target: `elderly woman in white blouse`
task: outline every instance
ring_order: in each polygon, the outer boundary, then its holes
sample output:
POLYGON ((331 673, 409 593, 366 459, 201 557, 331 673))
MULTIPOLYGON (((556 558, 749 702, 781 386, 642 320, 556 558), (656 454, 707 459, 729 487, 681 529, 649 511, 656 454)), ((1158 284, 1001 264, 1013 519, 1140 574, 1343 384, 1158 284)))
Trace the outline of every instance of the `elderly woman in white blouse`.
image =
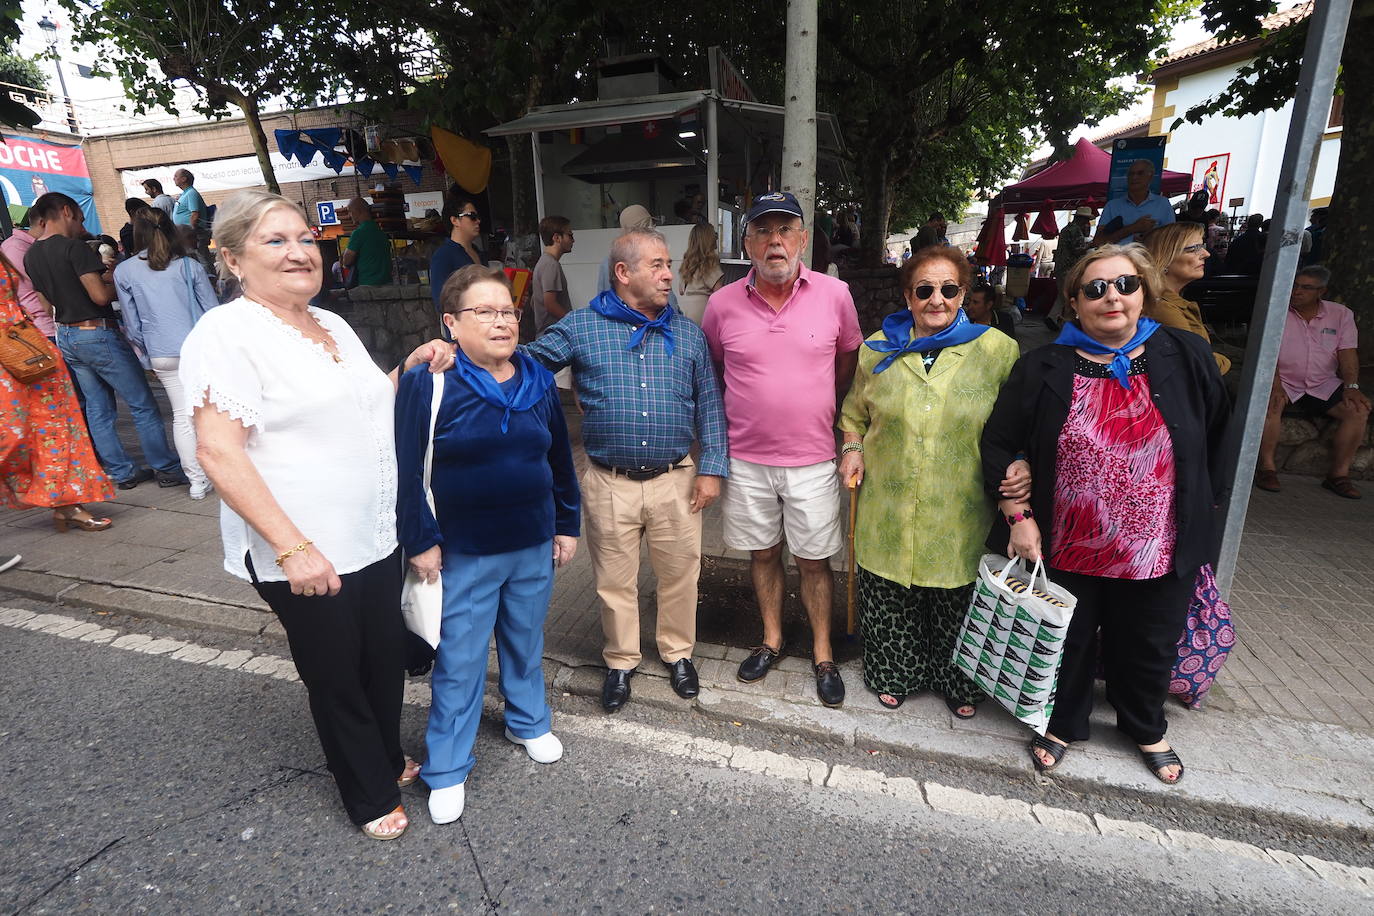
MULTIPOLYGON (((207 313, 183 343, 179 370, 197 435, 197 458, 223 499, 221 522, 227 571, 250 581, 284 626, 328 764, 350 818, 372 839, 398 838, 408 825, 398 789, 415 781, 420 767, 402 753, 399 730, 403 683, 404 626, 398 605, 402 570, 395 536, 396 469, 393 440, 393 403, 397 372, 381 372, 347 323, 336 314, 308 305, 322 285, 322 260, 300 207, 284 198, 261 190, 244 190, 221 203, 214 228, 221 275, 239 280, 244 295, 207 313)), ((433 372, 452 366, 452 347, 434 340, 411 353, 402 367, 428 362, 433 372)))

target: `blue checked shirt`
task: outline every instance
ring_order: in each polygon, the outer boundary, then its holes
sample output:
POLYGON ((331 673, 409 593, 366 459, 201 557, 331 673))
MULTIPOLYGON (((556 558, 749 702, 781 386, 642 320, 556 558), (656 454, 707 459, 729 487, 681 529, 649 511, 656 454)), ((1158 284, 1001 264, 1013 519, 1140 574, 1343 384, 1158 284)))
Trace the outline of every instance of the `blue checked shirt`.
POLYGON ((686 456, 694 439, 700 441, 699 474, 728 477, 726 423, 721 392, 704 336, 696 324, 676 311, 670 321, 676 349, 671 357, 665 352, 663 334, 651 330, 635 350, 627 349, 635 325, 610 319, 589 308, 578 308, 548 329, 538 340, 525 346, 525 351, 553 372, 571 366, 584 416, 581 436, 588 456, 597 463, 620 468, 662 467, 686 456))

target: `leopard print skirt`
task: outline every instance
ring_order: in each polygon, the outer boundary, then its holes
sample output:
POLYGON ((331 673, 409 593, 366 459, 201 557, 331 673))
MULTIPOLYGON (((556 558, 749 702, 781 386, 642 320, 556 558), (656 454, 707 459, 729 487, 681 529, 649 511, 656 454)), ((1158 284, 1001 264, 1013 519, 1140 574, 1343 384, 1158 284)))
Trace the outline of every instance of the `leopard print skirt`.
POLYGON ((957 636, 970 601, 973 584, 951 589, 902 586, 859 567, 857 587, 863 646, 863 674, 866 685, 875 692, 901 696, 931 690, 959 704, 977 704, 988 697, 951 662, 957 636))

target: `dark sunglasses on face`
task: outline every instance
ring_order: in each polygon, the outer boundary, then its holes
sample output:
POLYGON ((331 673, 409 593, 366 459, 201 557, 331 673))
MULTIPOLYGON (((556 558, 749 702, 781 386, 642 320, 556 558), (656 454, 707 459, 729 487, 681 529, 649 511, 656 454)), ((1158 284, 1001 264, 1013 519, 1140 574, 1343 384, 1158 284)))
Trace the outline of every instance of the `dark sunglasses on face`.
POLYGON ((1096 279, 1082 285, 1081 290, 1084 297, 1089 300, 1097 300, 1105 296, 1109 285, 1114 286, 1121 295, 1129 295, 1141 288, 1141 278, 1137 275, 1121 275, 1110 281, 1102 279, 1096 279))
MULTIPOLYGON (((944 299, 951 300, 957 297, 962 289, 958 284, 948 283, 939 287, 939 291, 944 299)), ((913 293, 918 300, 923 301, 930 299, 934 294, 936 287, 932 285, 921 285, 913 288, 913 293)))
POLYGON ((468 218, 476 221, 480 221, 480 216, 477 212, 471 211, 466 211, 458 214, 458 218, 468 218))

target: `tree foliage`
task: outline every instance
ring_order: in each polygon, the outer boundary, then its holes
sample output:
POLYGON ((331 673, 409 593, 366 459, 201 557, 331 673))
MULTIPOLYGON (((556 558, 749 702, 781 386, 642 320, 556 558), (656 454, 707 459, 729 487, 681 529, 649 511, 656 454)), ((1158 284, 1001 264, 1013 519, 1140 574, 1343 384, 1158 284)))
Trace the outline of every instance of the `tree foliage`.
MULTIPOLYGON (((2 53, 0 57, 0 81, 42 90, 46 88, 46 77, 36 62, 18 56, 12 53, 2 53)), ((0 125, 28 128, 38 124, 41 119, 37 112, 24 103, 11 99, 6 92, 0 95, 0 125)), ((0 0, 0 47, 11 48, 20 36, 20 23, 23 13, 21 0, 0 0)))

